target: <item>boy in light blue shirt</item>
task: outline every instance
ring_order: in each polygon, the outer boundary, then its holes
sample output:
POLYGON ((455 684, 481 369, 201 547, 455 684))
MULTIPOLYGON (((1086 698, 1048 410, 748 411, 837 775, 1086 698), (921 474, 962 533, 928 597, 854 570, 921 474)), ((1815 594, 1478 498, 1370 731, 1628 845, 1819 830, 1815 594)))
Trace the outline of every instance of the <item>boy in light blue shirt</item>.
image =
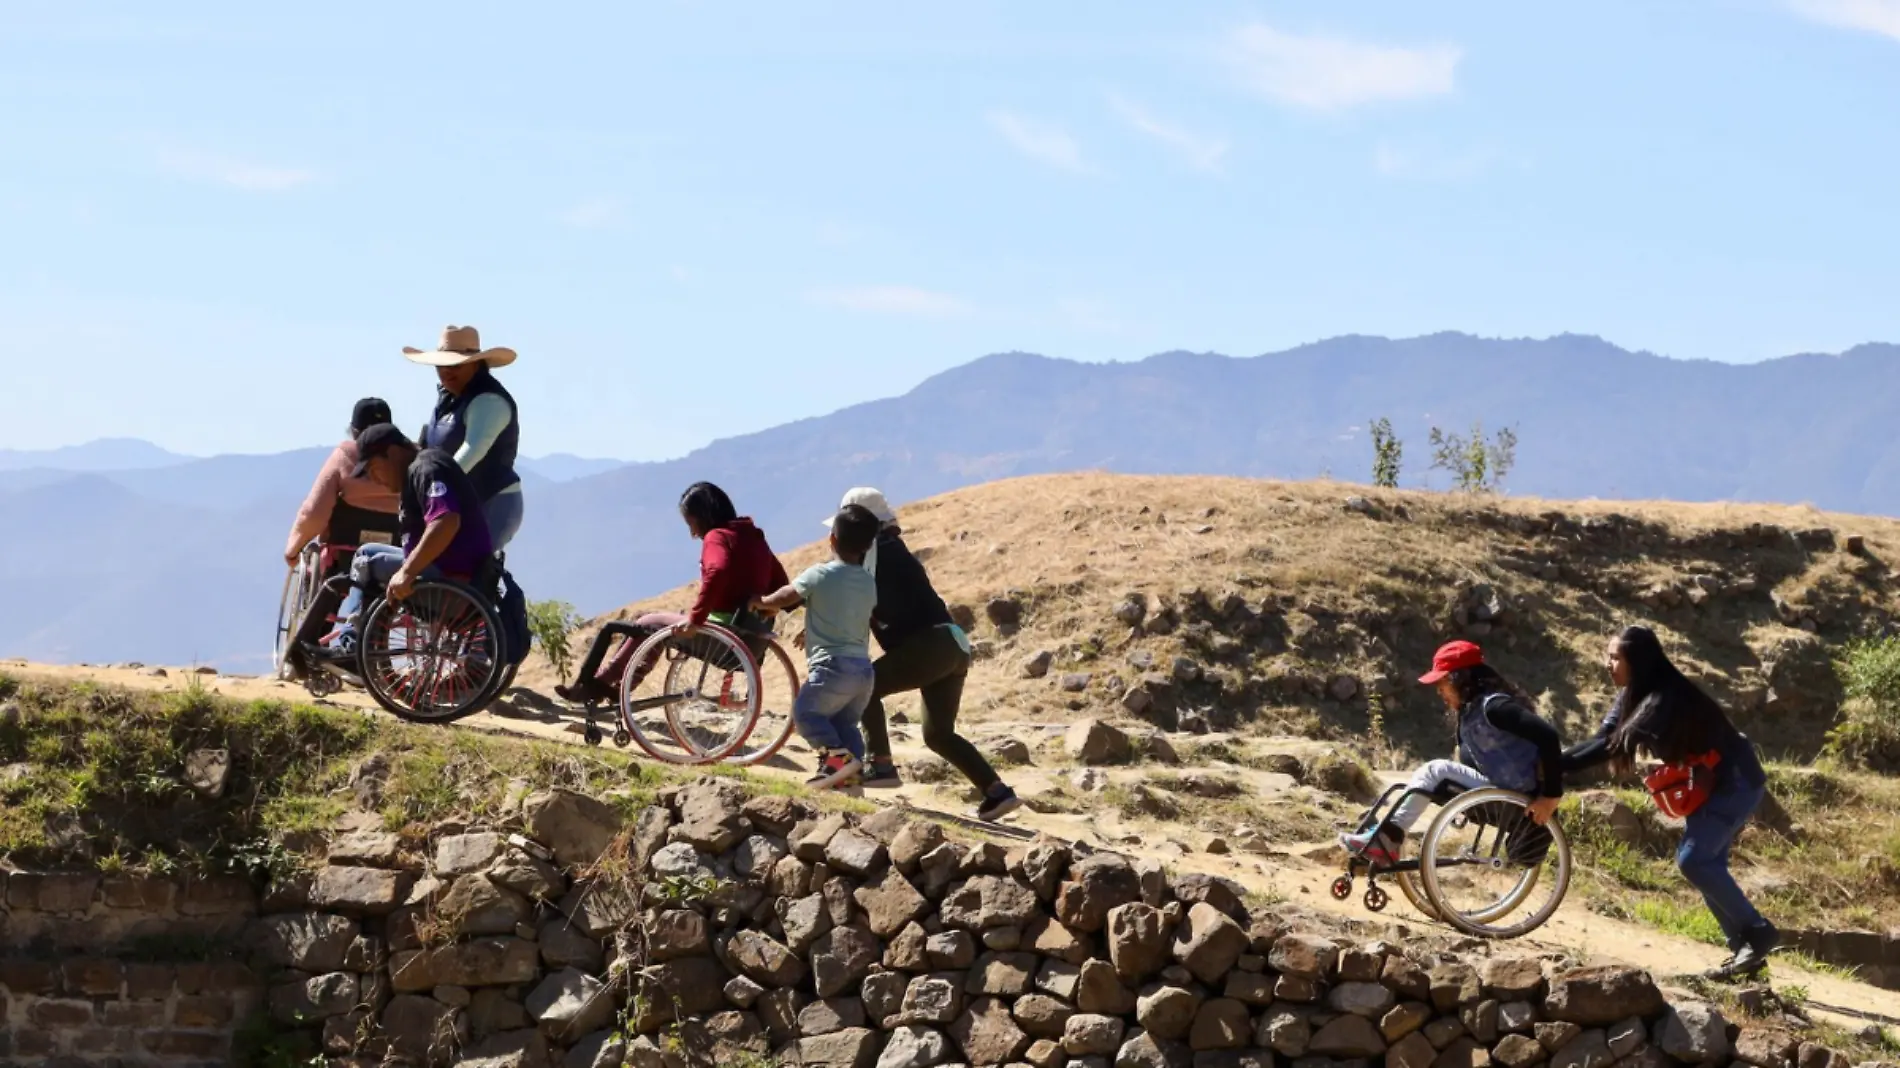
POLYGON ((878 536, 880 521, 863 506, 849 505, 839 511, 833 521, 830 541, 834 558, 807 569, 782 589, 752 602, 754 609, 768 613, 806 606, 805 644, 809 673, 794 702, 793 718, 800 735, 820 753, 819 769, 806 785, 818 788, 845 786, 856 779, 866 751, 859 723, 872 695, 875 675, 869 653, 871 618, 877 602, 876 577, 863 565, 878 536))

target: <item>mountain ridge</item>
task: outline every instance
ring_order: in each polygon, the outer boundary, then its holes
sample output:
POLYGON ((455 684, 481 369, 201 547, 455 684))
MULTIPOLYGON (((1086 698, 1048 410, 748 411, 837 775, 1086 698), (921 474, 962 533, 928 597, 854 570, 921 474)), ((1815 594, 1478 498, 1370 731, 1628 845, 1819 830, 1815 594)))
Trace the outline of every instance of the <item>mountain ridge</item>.
MULTIPOLYGON (((1369 420, 1388 417, 1408 449, 1401 486, 1443 489, 1445 476, 1429 471, 1428 430, 1515 425, 1520 439, 1508 489, 1553 499, 1616 498, 1812 503, 1832 511, 1900 514, 1900 447, 1889 430, 1900 422, 1900 346, 1870 342, 1837 354, 1806 353, 1749 364, 1673 360, 1576 333, 1544 339, 1488 339, 1443 332, 1400 340, 1350 334, 1251 358, 1175 350, 1120 363, 1087 363, 1019 351, 994 353, 927 377, 906 392, 708 443, 679 458, 621 465, 558 483, 529 476, 524 529, 510 551, 510 567, 532 597, 564 599, 593 614, 693 578, 697 553, 674 510, 682 488, 701 479, 717 482, 780 543, 801 544, 850 485, 876 485, 900 503, 1012 476, 1080 470, 1289 479, 1362 476, 1370 470, 1369 420)), ((326 446, 265 458, 215 457, 157 470, 99 473, 131 494, 121 499, 75 489, 69 504, 45 474, 0 471, 0 513, 16 509, 16 494, 35 487, 35 522, 0 539, 0 601, 42 586, 20 572, 52 569, 62 588, 85 592, 107 583, 147 591, 139 563, 108 560, 93 545, 120 545, 89 529, 101 523, 139 523, 157 568, 171 571, 201 559, 233 562, 224 587, 198 593, 207 611, 165 634, 221 666, 257 667, 281 582, 281 539, 326 446)), ((55 657, 18 621, 0 620, 0 655, 93 660, 128 626, 113 615, 57 605, 30 632, 72 634, 55 657)), ((526 438, 550 415, 524 412, 526 438)), ((125 616, 155 618, 140 605, 125 616)))

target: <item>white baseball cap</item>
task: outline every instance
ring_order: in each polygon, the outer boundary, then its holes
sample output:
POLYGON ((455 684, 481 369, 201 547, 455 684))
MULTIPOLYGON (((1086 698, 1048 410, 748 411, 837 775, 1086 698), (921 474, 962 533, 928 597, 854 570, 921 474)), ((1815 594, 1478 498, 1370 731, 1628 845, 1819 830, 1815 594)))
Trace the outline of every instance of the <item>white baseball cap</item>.
MULTIPOLYGON (((864 508, 875 516, 882 525, 896 522, 897 516, 880 490, 868 487, 856 487, 847 491, 840 503, 839 510, 852 505, 856 505, 864 508)), ((833 525, 834 517, 823 520, 823 525, 828 528, 833 525)))

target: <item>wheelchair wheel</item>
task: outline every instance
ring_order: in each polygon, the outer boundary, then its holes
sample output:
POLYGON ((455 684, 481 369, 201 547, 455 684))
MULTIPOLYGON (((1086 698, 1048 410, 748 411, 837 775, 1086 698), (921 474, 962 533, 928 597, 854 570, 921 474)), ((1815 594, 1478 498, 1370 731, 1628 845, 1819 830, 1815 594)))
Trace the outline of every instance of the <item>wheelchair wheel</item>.
POLYGON ((720 761, 744 744, 758 721, 760 672, 748 649, 730 630, 707 623, 692 638, 680 638, 677 626, 665 628, 644 641, 630 660, 621 680, 620 724, 647 755, 667 763, 694 764, 720 761))
MULTIPOLYGON (((1421 870, 1395 872, 1392 876, 1401 893, 1416 911, 1428 920, 1442 920, 1437 910, 1431 903, 1423 884, 1421 870)), ((1420 861, 1423 836, 1408 834, 1402 843, 1399 855, 1401 861, 1420 861)))
POLYGON ((359 636, 359 671, 367 689, 379 705, 400 718, 439 724, 477 713, 493 700, 503 673, 501 627, 494 609, 465 585, 433 580, 417 583, 409 597, 400 602, 380 599, 368 613, 359 636))
POLYGON ((763 656, 756 661, 760 677, 758 707, 753 726, 747 737, 723 758, 727 763, 744 766, 763 763, 779 752, 793 732, 792 710, 800 685, 800 678, 793 658, 777 639, 767 641, 763 656))
POLYGON ((1525 796, 1495 787, 1465 792, 1443 806, 1424 837, 1420 874, 1426 896, 1441 920, 1470 935, 1498 939, 1520 937, 1545 923, 1561 904, 1571 876, 1571 857, 1566 837, 1554 821, 1540 827, 1530 820, 1525 796))
POLYGON ((304 615, 314 601, 321 579, 318 573, 319 560, 317 546, 313 543, 304 547, 297 562, 288 572, 281 598, 273 651, 273 672, 279 680, 288 681, 290 675, 287 662, 291 642, 303 622, 304 615))

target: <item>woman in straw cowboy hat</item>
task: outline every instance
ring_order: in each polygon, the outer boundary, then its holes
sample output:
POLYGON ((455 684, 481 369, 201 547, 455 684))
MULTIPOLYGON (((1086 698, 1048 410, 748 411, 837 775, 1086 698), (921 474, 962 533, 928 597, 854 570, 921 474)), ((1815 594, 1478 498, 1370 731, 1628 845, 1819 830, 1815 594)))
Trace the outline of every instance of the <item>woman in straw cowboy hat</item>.
POLYGON ((438 376, 438 398, 431 419, 418 437, 421 446, 449 451, 475 487, 497 552, 504 548, 518 531, 523 519, 522 485, 515 469, 519 435, 517 406, 510 393, 493 377, 492 369, 507 366, 516 360, 516 352, 507 348, 482 349, 477 329, 469 326, 447 326, 436 349, 428 351, 405 347, 402 352, 410 361, 434 367, 438 376))

